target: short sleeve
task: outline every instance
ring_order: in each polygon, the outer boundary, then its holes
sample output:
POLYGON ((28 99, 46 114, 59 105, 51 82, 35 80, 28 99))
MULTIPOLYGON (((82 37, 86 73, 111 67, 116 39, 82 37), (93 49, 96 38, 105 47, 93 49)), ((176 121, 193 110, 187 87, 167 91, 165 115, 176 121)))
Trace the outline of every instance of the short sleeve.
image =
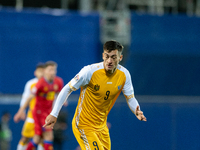
POLYGON ((27 99, 31 93, 31 84, 27 82, 25 86, 24 91, 22 95, 22 100, 21 98, 20 106, 23 106, 27 99))

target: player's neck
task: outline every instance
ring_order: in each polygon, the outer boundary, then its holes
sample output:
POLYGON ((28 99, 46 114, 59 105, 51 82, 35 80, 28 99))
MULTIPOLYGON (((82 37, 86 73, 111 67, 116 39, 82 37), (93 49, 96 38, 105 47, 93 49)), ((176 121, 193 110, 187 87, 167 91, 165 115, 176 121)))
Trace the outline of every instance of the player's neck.
POLYGON ((51 84, 53 81, 52 79, 48 79, 48 78, 44 76, 45 81, 51 84))
POLYGON ((105 71, 107 76, 111 76, 114 75, 117 69, 116 67, 115 69, 107 71, 105 68, 105 71))

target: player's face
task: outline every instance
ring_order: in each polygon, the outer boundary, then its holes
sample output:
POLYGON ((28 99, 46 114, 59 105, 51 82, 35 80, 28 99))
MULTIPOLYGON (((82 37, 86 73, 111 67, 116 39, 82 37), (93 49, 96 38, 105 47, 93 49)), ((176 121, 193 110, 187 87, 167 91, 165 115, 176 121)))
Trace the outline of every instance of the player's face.
POLYGON ((55 76, 56 76, 57 71, 57 67, 55 66, 47 66, 44 70, 44 75, 47 80, 52 81, 53 81, 55 76))
POLYGON ((39 79, 43 76, 44 72, 44 69, 42 68, 37 68, 34 73, 35 76, 39 79))
POLYGON ((103 57, 104 63, 104 67, 106 71, 110 74, 114 73, 115 70, 117 66, 122 59, 123 55, 120 55, 122 54, 117 51, 119 50, 114 50, 110 52, 109 52, 105 50, 104 49, 103 57))

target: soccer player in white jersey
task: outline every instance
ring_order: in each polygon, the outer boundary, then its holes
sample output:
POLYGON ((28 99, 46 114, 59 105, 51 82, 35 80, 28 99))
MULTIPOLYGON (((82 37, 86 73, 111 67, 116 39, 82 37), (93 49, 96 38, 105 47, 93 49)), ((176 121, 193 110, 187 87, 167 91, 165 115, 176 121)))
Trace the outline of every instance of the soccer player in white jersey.
POLYGON ((119 42, 115 41, 107 41, 103 47, 103 62, 86 66, 63 88, 57 98, 56 102, 52 111, 47 117, 45 121, 45 126, 49 126, 53 128, 54 124, 56 123, 57 117, 62 106, 72 91, 74 91, 81 88, 80 95, 77 107, 74 116, 72 123, 73 132, 82 150, 110 150, 111 146, 110 137, 108 128, 106 124, 107 120, 107 116, 114 104, 121 91, 122 91, 132 112, 134 113, 139 120, 144 121, 148 121, 140 109, 138 102, 135 97, 130 74, 128 70, 119 64, 123 57, 122 53, 123 47, 119 42))
MULTIPOLYGON (((22 131, 22 135, 17 147, 17 150, 25 150, 28 143, 31 137, 32 138, 34 135, 34 121, 32 113, 32 111, 35 105, 35 98, 33 98, 29 104, 29 111, 28 109, 27 118, 25 112, 22 114, 19 113, 19 111, 15 114, 14 119, 14 120, 16 123, 20 121, 21 119, 24 120, 25 120, 22 131), (26 117, 26 121, 25 119, 26 117)), ((28 81, 27 82, 25 85, 24 91, 22 95, 22 98, 20 102, 20 107, 22 107, 25 103, 27 99, 31 94, 31 91, 35 86, 39 79, 43 76, 44 64, 42 63, 38 63, 34 72, 34 76, 36 77, 28 81)), ((37 148, 43 149, 41 145, 37 148)))

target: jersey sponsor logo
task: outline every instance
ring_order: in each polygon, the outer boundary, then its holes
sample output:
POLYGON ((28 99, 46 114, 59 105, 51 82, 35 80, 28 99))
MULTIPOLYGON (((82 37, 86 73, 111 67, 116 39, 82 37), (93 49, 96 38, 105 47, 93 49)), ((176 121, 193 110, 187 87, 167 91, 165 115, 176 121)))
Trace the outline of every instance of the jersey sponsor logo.
POLYGON ((94 88, 97 92, 100 88, 100 85, 96 84, 94 87, 94 88))
POLYGON ((79 75, 76 75, 74 78, 76 82, 79 80, 79 75))
POLYGON ((112 84, 112 82, 107 82, 107 84, 112 84))
POLYGON ((51 91, 46 94, 46 99, 50 101, 53 101, 55 97, 55 92, 53 91, 51 91))
POLYGON ((122 86, 123 85, 119 85, 118 88, 118 90, 120 90, 122 86))

